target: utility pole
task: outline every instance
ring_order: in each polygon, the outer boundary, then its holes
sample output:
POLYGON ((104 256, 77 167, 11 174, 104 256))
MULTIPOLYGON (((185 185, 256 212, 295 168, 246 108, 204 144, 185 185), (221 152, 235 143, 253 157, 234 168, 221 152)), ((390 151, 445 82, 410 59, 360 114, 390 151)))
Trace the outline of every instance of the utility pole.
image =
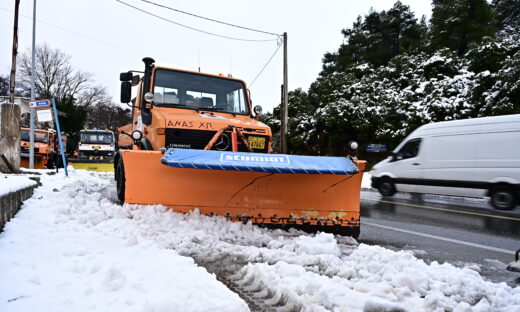
POLYGON ((287 33, 284 31, 283 36, 284 53, 283 56, 283 85, 281 107, 281 117, 280 115, 281 124, 280 135, 281 151, 284 155, 288 152, 287 147, 287 140, 286 142, 287 136, 288 108, 288 80, 287 57, 287 33))
POLYGON ((10 76, 10 90, 9 103, 14 103, 15 84, 16 68, 16 63, 18 43, 18 24, 19 6, 20 0, 16 0, 15 3, 14 27, 13 33, 13 37, 12 60, 12 64, 10 76))
MULTIPOLYGON (((33 5, 33 22, 32 45, 32 60, 31 81, 31 101, 35 101, 35 47, 36 13, 36 0, 34 0, 33 5)), ((34 170, 34 134, 35 112, 35 108, 30 108, 30 137, 29 160, 29 168, 34 170)))

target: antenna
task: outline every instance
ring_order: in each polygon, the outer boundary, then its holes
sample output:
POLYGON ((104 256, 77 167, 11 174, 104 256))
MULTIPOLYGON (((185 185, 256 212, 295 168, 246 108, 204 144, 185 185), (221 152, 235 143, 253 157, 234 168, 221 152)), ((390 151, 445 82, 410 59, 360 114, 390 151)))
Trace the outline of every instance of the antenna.
POLYGON ((198 71, 201 72, 200 63, 200 50, 199 48, 197 49, 198 55, 198 71))

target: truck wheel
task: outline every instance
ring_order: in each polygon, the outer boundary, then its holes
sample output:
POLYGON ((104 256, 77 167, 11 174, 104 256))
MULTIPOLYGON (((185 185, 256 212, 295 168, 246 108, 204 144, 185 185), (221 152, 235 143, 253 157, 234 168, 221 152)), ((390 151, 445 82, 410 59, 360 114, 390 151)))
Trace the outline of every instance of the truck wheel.
POLYGON ((114 180, 117 181, 118 177, 118 166, 120 157, 117 155, 116 155, 113 163, 114 169, 114 180))
POLYGON ((380 183, 378 189, 381 195, 391 197, 389 196, 393 196, 395 193, 396 192, 394 183, 388 178, 383 178, 380 183))
POLYGON ((335 231, 335 233, 344 236, 349 236, 353 238, 358 239, 358 238, 360 234, 360 228, 358 225, 357 227, 353 226, 347 226, 345 227, 340 227, 340 229, 335 231))
POLYGON ((505 185, 500 185, 492 188, 490 192, 491 203, 494 208, 498 210, 512 210, 517 203, 517 197, 513 188, 509 186, 505 185))
POLYGON ((47 163, 46 165, 47 169, 55 169, 54 160, 52 156, 51 155, 48 159, 47 163))
POLYGON ((124 204, 125 194, 125 180, 126 182, 124 167, 123 161, 122 157, 118 159, 116 170, 116 175, 115 173, 116 178, 117 196, 120 202, 124 204))

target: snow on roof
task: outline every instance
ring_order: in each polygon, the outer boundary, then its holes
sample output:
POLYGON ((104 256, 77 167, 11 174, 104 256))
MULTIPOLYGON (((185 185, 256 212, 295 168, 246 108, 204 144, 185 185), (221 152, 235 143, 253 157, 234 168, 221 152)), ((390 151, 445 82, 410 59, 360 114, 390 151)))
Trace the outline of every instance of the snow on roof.
POLYGON ((486 117, 466 119, 440 122, 426 124, 417 129, 416 131, 420 129, 423 130, 434 128, 456 127, 461 126, 479 125, 484 124, 497 123, 520 122, 520 114, 513 114, 511 115, 507 115, 486 117))
POLYGON ((228 222, 225 218, 200 215, 197 211, 187 214, 176 213, 159 206, 117 205, 113 174, 91 172, 71 169, 69 179, 59 175, 41 177, 43 185, 36 190, 34 196, 25 202, 22 209, 0 235, 0 311, 33 311, 36 307, 44 311, 248 311, 246 303, 193 260, 198 259, 220 263, 223 254, 228 256, 226 265, 244 262, 232 277, 236 283, 271 294, 273 301, 283 299, 295 307, 304 307, 306 311, 496 311, 517 311, 520 306, 520 288, 512 288, 504 283, 493 283, 482 278, 475 266, 459 268, 447 263, 428 263, 416 258, 411 251, 394 251, 378 246, 359 244, 353 239, 322 233, 311 235, 296 231, 272 231, 247 224, 228 222))

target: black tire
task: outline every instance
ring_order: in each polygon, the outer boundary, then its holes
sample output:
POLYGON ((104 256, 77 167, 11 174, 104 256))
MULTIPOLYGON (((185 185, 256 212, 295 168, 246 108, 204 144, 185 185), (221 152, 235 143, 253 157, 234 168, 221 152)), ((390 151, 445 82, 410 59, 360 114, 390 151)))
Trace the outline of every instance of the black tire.
POLYGON ((359 226, 357 227, 350 227, 350 229, 343 235, 348 236, 350 236, 355 239, 359 239, 358 238, 360 234, 360 228, 359 226))
POLYGON ((339 229, 333 230, 333 233, 336 234, 343 236, 349 236, 357 240, 360 234, 360 227, 358 226, 351 226, 343 227, 343 226, 339 229))
POLYGON ((55 169, 54 157, 52 153, 49 157, 46 165, 47 169, 55 169))
POLYGON ((124 166, 122 157, 118 159, 115 175, 116 179, 117 196, 120 202, 124 204, 125 194, 125 184, 126 180, 125 175, 124 166))
POLYGON ((116 157, 115 155, 113 164, 114 168, 114 180, 117 181, 118 177, 118 165, 120 157, 120 156, 116 154, 116 157))
POLYGON ((62 155, 57 154, 56 157, 55 164, 56 162, 56 168, 64 168, 63 160, 61 156, 62 155))
POLYGON ((378 190, 382 196, 388 197, 393 196, 396 192, 395 186, 393 182, 388 178, 383 178, 380 183, 378 187, 378 190))
POLYGON ((143 150, 153 150, 153 149, 149 141, 147 140, 149 139, 143 138, 140 142, 140 149, 143 150))
POLYGON ((518 197, 513 188, 507 185, 500 185, 493 187, 490 191, 491 204, 495 209, 500 210, 511 210, 517 205, 518 201, 518 197))

